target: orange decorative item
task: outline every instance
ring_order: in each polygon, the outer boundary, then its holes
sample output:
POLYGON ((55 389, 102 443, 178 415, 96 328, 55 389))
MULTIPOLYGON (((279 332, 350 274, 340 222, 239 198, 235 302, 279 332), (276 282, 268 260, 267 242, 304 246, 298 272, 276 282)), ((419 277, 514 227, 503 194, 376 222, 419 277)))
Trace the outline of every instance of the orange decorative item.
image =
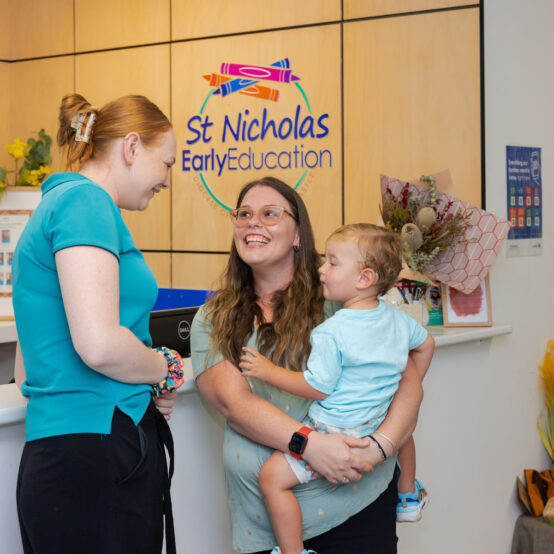
POLYGON ((533 513, 537 517, 542 515, 544 508, 550 498, 554 498, 554 480, 550 470, 545 470, 538 472, 532 469, 525 469, 524 471, 529 499, 533 513))

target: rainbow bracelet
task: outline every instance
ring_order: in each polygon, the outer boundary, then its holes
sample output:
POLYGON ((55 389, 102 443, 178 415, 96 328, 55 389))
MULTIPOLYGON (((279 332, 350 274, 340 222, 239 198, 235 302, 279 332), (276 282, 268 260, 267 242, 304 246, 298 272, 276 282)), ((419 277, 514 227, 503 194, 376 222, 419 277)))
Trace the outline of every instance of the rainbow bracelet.
POLYGON ((162 346, 153 348, 153 350, 163 355, 166 359, 168 367, 168 375, 159 383, 151 386, 155 396, 159 397, 167 393, 177 390, 184 383, 183 365, 183 361, 180 355, 177 351, 162 346))

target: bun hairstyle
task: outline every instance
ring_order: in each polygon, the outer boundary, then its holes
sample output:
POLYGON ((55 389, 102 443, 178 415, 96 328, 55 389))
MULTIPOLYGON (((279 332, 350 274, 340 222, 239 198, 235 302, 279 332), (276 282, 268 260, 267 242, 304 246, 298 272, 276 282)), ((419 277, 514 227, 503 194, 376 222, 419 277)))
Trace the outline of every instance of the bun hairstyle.
POLYGON ((71 93, 64 96, 61 103, 59 114, 59 127, 57 137, 57 145, 67 148, 66 159, 66 167, 70 168, 75 164, 80 165, 90 159, 99 159, 104 155, 110 142, 115 139, 124 137, 131 132, 138 133, 144 146, 152 145, 157 141, 158 135, 169 130, 173 127, 168 119, 158 107, 144 96, 134 95, 124 96, 108 103, 100 109, 90 104, 81 94, 71 93))

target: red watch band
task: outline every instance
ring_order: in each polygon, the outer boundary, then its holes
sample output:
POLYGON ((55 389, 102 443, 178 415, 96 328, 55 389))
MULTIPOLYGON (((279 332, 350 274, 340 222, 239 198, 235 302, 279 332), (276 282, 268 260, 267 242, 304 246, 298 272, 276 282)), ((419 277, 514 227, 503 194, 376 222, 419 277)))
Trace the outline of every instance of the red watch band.
POLYGON ((289 444, 289 451, 292 456, 298 459, 302 459, 302 455, 306 447, 308 439, 308 435, 314 430, 306 426, 303 426, 297 431, 293 435, 289 444))

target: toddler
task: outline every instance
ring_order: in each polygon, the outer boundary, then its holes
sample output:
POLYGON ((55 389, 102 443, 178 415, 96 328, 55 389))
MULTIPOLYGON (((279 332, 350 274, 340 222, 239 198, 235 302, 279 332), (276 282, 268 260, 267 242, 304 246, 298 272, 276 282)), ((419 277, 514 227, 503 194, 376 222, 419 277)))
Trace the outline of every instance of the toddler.
MULTIPOLYGON (((339 433, 360 437, 369 436, 383 461, 397 449, 391 438, 376 430, 384 419, 410 355, 422 380, 430 364, 434 349, 434 340, 415 320, 379 299, 396 281, 402 266, 402 250, 399 235, 384 228, 369 224, 343 225, 327 239, 325 251, 326 260, 319 270, 325 299, 342 303, 344 307, 312 331, 311 338, 312 349, 305 372, 293 372, 276 366, 254 349, 244 347, 240 367, 245 377, 254 377, 295 395, 315 399, 303 424, 320 432, 339 433)), ((259 471, 260 486, 278 543, 272 553, 293 554, 307 554, 302 541, 302 514, 292 488, 299 483, 305 483, 318 476, 300 459, 276 450, 259 471)), ((414 489, 412 495, 399 494, 399 503, 418 516, 426 500, 426 492, 415 479, 415 449, 411 438, 409 444, 401 448, 399 458, 403 475, 411 474, 410 480, 405 476, 406 487, 414 489)))

